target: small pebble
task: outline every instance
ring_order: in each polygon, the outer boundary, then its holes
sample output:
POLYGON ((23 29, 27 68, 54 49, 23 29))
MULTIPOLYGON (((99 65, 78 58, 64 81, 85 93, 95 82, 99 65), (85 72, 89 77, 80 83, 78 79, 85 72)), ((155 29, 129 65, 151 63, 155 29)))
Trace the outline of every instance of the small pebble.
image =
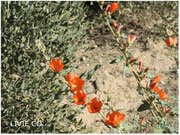
POLYGON ((81 61, 85 61, 86 60, 86 56, 85 58, 84 56, 80 58, 81 61))

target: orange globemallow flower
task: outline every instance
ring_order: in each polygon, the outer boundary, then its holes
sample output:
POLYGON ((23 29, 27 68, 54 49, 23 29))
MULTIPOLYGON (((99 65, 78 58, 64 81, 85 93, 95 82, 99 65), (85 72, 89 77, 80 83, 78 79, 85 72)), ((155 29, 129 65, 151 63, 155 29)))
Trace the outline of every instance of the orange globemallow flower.
POLYGON ((150 87, 153 91, 154 89, 155 88, 157 83, 154 83, 150 85, 150 87))
POLYGON ((58 60, 53 59, 50 64, 50 67, 56 72, 57 72, 61 71, 64 67, 65 66, 61 63, 61 59, 56 59, 58 60))
POLYGON ((106 122, 105 120, 106 124, 113 126, 116 126, 120 123, 118 122, 123 122, 125 118, 125 115, 118 112, 113 112, 112 114, 108 114, 106 118, 106 122))
POLYGON ((73 97, 74 102, 75 100, 75 104, 80 105, 86 104, 85 103, 87 99, 87 97, 84 91, 80 92, 81 91, 77 91, 75 95, 73 97))
POLYGON ((102 106, 102 102, 100 101, 98 101, 98 99, 96 97, 92 99, 90 103, 87 103, 87 107, 89 112, 91 113, 95 113, 100 112, 102 106))
POLYGON ((109 13, 113 13, 119 8, 119 4, 114 2, 115 3, 112 3, 109 11, 111 12, 109 13))
POLYGON ((153 90, 154 90, 154 93, 157 93, 159 89, 156 85, 153 90))
POLYGON ((168 46, 172 46, 174 42, 174 41, 172 37, 170 37, 166 38, 166 41, 165 41, 168 46))
POLYGON ((79 75, 74 73, 69 73, 71 74, 67 74, 65 77, 66 81, 70 83, 71 80, 77 77, 79 77, 79 75))
POLYGON ((178 41, 177 38, 173 38, 173 44, 176 45, 177 45, 178 41))
POLYGON ((83 86, 85 82, 85 81, 79 78, 80 77, 76 77, 70 81, 70 86, 72 91, 77 91, 82 90, 83 86))
POLYGON ((158 83, 161 79, 161 77, 159 76, 157 76, 153 78, 154 83, 158 83))
POLYGON ((168 95, 164 92, 162 91, 164 90, 161 90, 156 93, 158 93, 161 100, 167 99, 168 97, 168 95))

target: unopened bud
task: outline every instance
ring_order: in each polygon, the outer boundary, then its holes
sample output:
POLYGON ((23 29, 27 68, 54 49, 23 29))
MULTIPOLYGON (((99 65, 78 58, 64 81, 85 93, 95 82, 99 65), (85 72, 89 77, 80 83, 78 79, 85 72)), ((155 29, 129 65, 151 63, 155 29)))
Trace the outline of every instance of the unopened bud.
POLYGON ((122 26, 121 22, 117 27, 117 33, 120 33, 120 30, 122 26))
POLYGON ((129 37, 131 36, 129 34, 128 36, 128 41, 129 45, 132 45, 135 40, 136 40, 136 36, 129 37))
POLYGON ((129 63, 132 63, 137 61, 139 59, 132 59, 132 61, 131 59, 129 63))
POLYGON ((171 108, 167 110, 166 113, 167 114, 171 112, 172 108, 171 108))
POLYGON ((132 36, 131 40, 133 43, 136 39, 136 36, 132 36))
POLYGON ((145 72, 148 72, 149 70, 149 68, 147 68, 146 67, 145 72))
POLYGON ((114 22, 113 21, 113 26, 116 27, 118 25, 114 22))
POLYGON ((162 108, 163 112, 165 112, 165 108, 164 107, 162 108))
POLYGON ((145 122, 145 115, 142 119, 142 124, 146 123, 145 122))
POLYGON ((169 98, 168 101, 171 102, 172 100, 172 98, 169 98))
POLYGON ((172 30, 167 30, 167 32, 168 36, 172 36, 173 32, 172 30))
POLYGON ((105 15, 107 15, 108 11, 108 10, 110 7, 110 5, 107 5, 105 11, 105 15))
POLYGON ((142 62, 143 61, 139 61, 139 71, 143 70, 142 69, 142 65, 143 67, 142 62))

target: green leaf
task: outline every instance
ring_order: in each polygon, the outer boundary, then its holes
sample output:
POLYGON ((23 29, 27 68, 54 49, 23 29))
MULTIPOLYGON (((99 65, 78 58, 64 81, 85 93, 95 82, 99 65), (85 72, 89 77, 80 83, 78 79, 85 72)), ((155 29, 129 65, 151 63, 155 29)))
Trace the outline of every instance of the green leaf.
POLYGON ((123 129, 124 129, 128 131, 134 128, 135 128, 139 126, 136 124, 124 123, 123 124, 123 129))
POLYGON ((163 133, 163 129, 159 126, 155 126, 154 129, 154 133, 163 133))
POLYGON ((93 69, 88 72, 87 75, 86 79, 88 80, 91 79, 92 76, 95 72, 97 70, 102 66, 100 65, 96 65, 93 69))
POLYGON ((56 34, 54 35, 52 35, 50 41, 53 42, 56 38, 57 40, 58 35, 56 34))
POLYGON ((1 61, 4 63, 7 63, 8 59, 8 57, 5 57, 5 59, 1 61))
POLYGON ((82 133, 89 133, 90 130, 88 129, 83 129, 78 132, 82 133))
POLYGON ((146 76, 147 78, 151 78, 150 79, 155 77, 155 75, 151 73, 147 73, 146 76))
POLYGON ((20 62, 22 59, 22 54, 18 56, 18 61, 20 62))
POLYGON ((70 11, 69 13, 68 11, 60 20, 60 22, 68 21, 71 15, 70 11))
POLYGON ((128 65, 126 63, 123 68, 123 77, 129 69, 128 65))
POLYGON ((119 63, 122 61, 123 57, 121 55, 120 57, 111 61, 110 64, 119 63))
POLYGON ((126 36, 123 32, 121 35, 122 38, 127 38, 127 34, 126 36))
POLYGON ((171 109, 171 113, 175 114, 179 114, 178 107, 177 105, 176 107, 173 107, 172 111, 171 109))
POLYGON ((150 109, 150 105, 147 101, 143 100, 143 104, 140 105, 137 110, 139 112, 150 109))

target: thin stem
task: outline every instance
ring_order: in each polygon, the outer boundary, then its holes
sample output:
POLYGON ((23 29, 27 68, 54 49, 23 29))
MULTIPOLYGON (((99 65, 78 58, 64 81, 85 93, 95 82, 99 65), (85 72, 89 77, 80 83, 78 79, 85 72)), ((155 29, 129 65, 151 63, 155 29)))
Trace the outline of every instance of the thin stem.
POLYGON ((60 75, 61 81, 65 84, 69 86, 70 86, 70 85, 60 73, 60 75))
POLYGON ((99 114, 105 119, 107 118, 103 115, 105 114, 102 114, 100 111, 99 114))
POLYGON ((155 118, 158 124, 159 124, 159 121, 156 115, 152 109, 151 112, 155 118))
POLYGON ((107 24, 111 31, 114 36, 115 38, 116 36, 116 35, 113 30, 109 23, 108 19, 106 19, 107 24))

